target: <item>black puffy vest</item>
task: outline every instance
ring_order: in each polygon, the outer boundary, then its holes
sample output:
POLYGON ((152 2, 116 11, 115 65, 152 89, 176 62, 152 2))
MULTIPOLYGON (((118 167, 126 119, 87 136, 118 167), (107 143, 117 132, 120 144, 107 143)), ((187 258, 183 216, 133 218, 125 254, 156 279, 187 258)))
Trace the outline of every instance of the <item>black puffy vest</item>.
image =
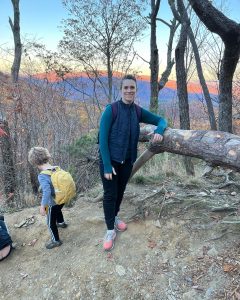
POLYGON ((137 146, 139 137, 140 129, 139 122, 136 110, 133 104, 129 105, 120 100, 118 103, 117 115, 111 127, 109 135, 109 147, 111 160, 121 163, 125 162, 127 152, 131 152, 130 153, 131 162, 134 163, 137 157, 137 146))

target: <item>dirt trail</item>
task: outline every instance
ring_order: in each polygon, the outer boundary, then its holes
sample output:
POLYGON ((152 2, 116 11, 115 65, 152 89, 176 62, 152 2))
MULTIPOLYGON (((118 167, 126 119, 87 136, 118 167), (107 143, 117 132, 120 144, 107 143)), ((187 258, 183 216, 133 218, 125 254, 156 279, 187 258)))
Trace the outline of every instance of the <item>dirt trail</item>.
MULTIPOLYGON (((83 197, 78 199, 73 207, 64 209, 65 220, 70 224, 67 229, 60 229, 60 236, 64 243, 61 247, 50 250, 45 249, 44 245, 49 236, 45 222, 45 218, 40 216, 36 207, 5 215, 13 240, 17 245, 12 255, 6 260, 0 264, 0 299, 110 299, 120 300, 129 299, 194 300, 210 299, 238 299, 240 276, 239 226, 235 225, 230 226, 218 221, 223 217, 218 214, 212 215, 203 210, 190 209, 183 213, 184 207, 176 204, 163 213, 159 221, 154 213, 155 208, 149 209, 149 215, 145 218, 138 218, 136 213, 139 208, 126 198, 123 204, 121 214, 128 222, 128 230, 123 233, 119 233, 113 251, 107 253, 102 250, 102 240, 105 230, 101 203, 91 203, 89 198, 83 197), (17 228, 13 226, 34 215, 35 222, 25 227, 17 228), (28 245, 37 238, 34 246, 28 245), (229 294, 228 298, 223 297, 229 294)), ((141 197, 146 191, 146 187, 137 187, 130 184, 126 194, 132 198, 141 197)))

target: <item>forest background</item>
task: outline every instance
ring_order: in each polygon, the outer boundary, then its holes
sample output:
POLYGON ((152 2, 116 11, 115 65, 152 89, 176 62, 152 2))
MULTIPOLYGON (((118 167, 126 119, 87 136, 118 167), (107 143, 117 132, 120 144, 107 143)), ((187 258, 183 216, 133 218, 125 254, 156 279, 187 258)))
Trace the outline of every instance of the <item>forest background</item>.
MULTIPOLYGON (((19 207, 35 204, 38 190, 37 173, 27 162, 27 153, 32 146, 40 145, 48 148, 53 156, 54 162, 71 171, 76 179, 78 191, 84 190, 94 183, 97 175, 97 161, 96 134, 101 113, 106 104, 119 99, 119 86, 122 75, 129 73, 135 74, 139 81, 139 92, 137 100, 152 111, 164 115, 169 121, 170 127, 186 129, 205 129, 218 130, 238 134, 239 130, 240 71, 239 66, 240 42, 240 26, 236 13, 240 4, 237 0, 227 1, 163 0, 141 1, 119 0, 81 1, 63 0, 61 9, 65 11, 67 16, 61 22, 59 30, 62 34, 54 47, 40 42, 37 37, 28 36, 26 26, 23 35, 21 24, 25 22, 23 12, 28 1, 11 0, 7 5, 11 3, 12 15, 3 25, 10 28, 12 36, 12 46, 6 43, 5 36, 0 43, 1 47, 0 100, 0 142, 1 152, 0 207, 9 206, 19 207), (170 99, 166 100, 166 94, 171 90, 170 99), (149 89, 149 102, 147 93, 140 93, 149 89)), ((54 11, 53 6, 41 16, 42 26, 54 11)), ((192 173, 193 164, 189 160, 185 162, 187 172, 192 173)), ((34 12, 34 1, 30 3, 34 12)))

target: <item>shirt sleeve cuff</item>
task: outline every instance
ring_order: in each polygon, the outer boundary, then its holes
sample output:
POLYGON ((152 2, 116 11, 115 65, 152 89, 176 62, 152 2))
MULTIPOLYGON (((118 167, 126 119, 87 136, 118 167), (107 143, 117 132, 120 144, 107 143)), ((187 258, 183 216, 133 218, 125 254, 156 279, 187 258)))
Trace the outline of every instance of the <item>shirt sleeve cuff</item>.
POLYGON ((154 134, 155 133, 162 135, 163 135, 164 132, 166 128, 157 128, 154 130, 154 134))
POLYGON ((110 165, 105 165, 104 167, 104 171, 105 175, 107 173, 112 173, 112 166, 110 165))

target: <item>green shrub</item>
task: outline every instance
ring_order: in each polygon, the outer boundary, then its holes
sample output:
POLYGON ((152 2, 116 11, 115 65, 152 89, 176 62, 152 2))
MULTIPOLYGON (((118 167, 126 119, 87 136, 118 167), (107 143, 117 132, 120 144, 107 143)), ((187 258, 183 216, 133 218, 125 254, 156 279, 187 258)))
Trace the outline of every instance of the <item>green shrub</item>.
POLYGON ((74 143, 67 147, 69 148, 67 149, 71 157, 76 157, 80 158, 88 156, 96 146, 97 140, 97 135, 96 131, 92 131, 85 135, 84 135, 75 141, 74 143))

